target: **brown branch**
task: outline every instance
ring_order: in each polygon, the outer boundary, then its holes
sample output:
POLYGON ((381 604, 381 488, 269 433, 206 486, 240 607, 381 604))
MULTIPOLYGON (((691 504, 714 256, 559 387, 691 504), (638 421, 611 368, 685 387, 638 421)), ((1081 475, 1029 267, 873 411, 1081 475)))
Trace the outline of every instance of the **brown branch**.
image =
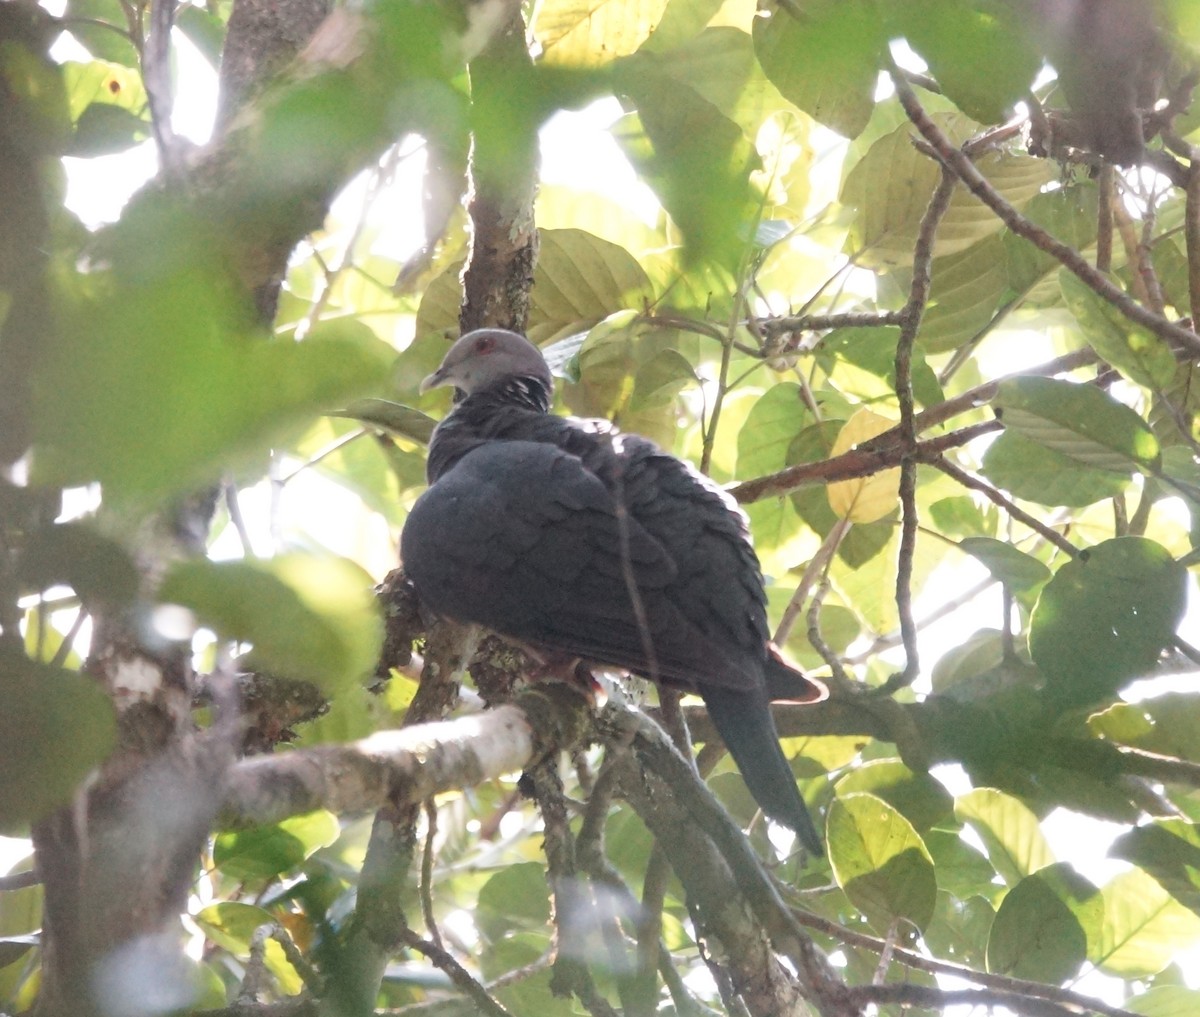
POLYGON ((904 311, 886 311, 884 312, 847 312, 834 314, 789 316, 759 319, 758 325, 762 332, 771 337, 790 332, 813 331, 822 331, 848 327, 881 327, 902 325, 904 311))
POLYGON ((546 682, 522 691, 512 703, 480 714, 398 730, 379 732, 359 742, 314 747, 301 752, 241 760, 231 771, 218 824, 224 829, 269 823, 322 807, 340 813, 374 809, 386 802, 414 805, 440 792, 469 786, 524 767, 547 752, 572 746, 587 730, 587 706, 580 694, 565 684, 546 682))
POLYGON ((1088 1011, 1072 1007, 1066 1007, 1050 1001, 990 989, 941 989, 935 987, 893 983, 885 985, 870 985, 851 987, 850 994, 855 1001, 864 1004, 896 1004, 942 1010, 955 1005, 991 1007, 1002 1006, 1029 1017, 1080 1017, 1088 1011))
POLYGON ((400 942, 424 955, 435 967, 444 972, 459 989, 470 998, 480 1013, 494 1017, 512 1017, 512 1013, 495 999, 480 982, 471 975, 455 958, 439 945, 421 938, 410 929, 402 929, 399 935, 400 942))
POLYGON ((1189 306, 1193 324, 1200 319, 1200 158, 1200 150, 1191 147, 1191 160, 1186 195, 1186 204, 1184 226, 1185 242, 1188 264, 1189 306))
POLYGON ((956 186, 955 176, 943 166, 939 181, 921 221, 913 253, 913 273, 908 301, 902 313, 902 322, 895 360, 895 388, 900 410, 899 433, 903 449, 899 488, 902 517, 895 595, 905 653, 905 667, 895 678, 895 687, 909 686, 919 673, 920 667, 916 627, 913 619, 911 582, 919 519, 916 501, 916 433, 912 379, 912 352, 929 296, 932 277, 933 248, 937 229, 948 208, 956 186))
POLYGON ((893 78, 899 99, 908 116, 941 162, 950 168, 970 191, 994 212, 1009 229, 1056 259, 1100 296, 1132 321, 1145 327, 1160 337, 1200 355, 1200 337, 1191 329, 1169 320, 1139 304, 1083 258, 1079 253, 1018 212, 988 181, 964 152, 955 147, 926 112, 902 75, 894 73, 893 78))
POLYGON ((1059 533, 1019 507, 1001 491, 979 478, 973 476, 940 455, 929 460, 929 463, 961 484, 983 494, 995 504, 1005 510, 1008 514, 1036 532, 1073 558, 1079 554, 1079 550, 1059 533))
POLYGON ((1106 275, 1111 269, 1112 262, 1113 218, 1113 208, 1115 197, 1115 170, 1109 163, 1100 168, 1097 178, 1098 194, 1098 211, 1096 269, 1106 275))
MULTIPOLYGON (((968 966, 928 957, 898 946, 893 949, 893 959, 908 967, 934 974, 945 974, 1000 991, 1026 997, 1037 997, 1088 1011, 1093 1011, 1106 1017, 1136 1017, 1132 1012, 1058 986, 979 971, 968 966)), ((794 909, 793 913, 802 925, 823 933, 848 945, 866 949, 881 955, 886 944, 884 940, 848 929, 827 918, 802 909, 794 909)))

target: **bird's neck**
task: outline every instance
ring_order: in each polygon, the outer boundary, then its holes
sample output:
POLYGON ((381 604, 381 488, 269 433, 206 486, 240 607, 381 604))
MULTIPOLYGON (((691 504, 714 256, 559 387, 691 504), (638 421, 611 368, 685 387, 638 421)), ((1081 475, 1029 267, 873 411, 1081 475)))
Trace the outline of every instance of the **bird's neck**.
POLYGON ((431 483, 450 469, 468 452, 484 442, 495 438, 518 418, 533 415, 541 416, 549 412, 551 394, 542 380, 532 377, 509 377, 487 388, 463 397, 458 397, 453 410, 436 428, 430 443, 427 465, 428 478, 431 483))

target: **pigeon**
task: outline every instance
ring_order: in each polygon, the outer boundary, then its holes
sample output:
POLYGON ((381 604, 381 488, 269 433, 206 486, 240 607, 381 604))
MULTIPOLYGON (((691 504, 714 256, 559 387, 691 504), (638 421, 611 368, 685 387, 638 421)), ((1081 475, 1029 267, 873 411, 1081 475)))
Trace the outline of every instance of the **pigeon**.
POLYGON ((659 684, 698 694, 756 801, 769 818, 792 829, 805 848, 819 856, 824 848, 781 747, 769 707, 771 701, 816 702, 827 694, 823 686, 787 664, 770 641, 763 576, 743 514, 729 495, 689 464, 642 437, 620 431, 608 422, 551 415, 552 375, 538 347, 516 332, 487 328, 469 332, 452 345, 438 369, 422 382, 422 390, 453 385, 456 404, 432 434, 427 463, 428 488, 413 505, 402 531, 401 559, 422 603, 436 615, 478 625, 535 650, 636 673, 659 684))

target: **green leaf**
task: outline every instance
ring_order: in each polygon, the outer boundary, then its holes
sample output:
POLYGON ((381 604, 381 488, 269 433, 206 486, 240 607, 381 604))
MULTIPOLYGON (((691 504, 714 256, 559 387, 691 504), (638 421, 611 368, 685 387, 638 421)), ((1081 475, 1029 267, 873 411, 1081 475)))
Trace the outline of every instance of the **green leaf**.
POLYGON ((479 892, 476 914, 476 921, 482 935, 490 942, 498 942, 515 930, 549 928, 550 909, 545 870, 541 863, 527 862, 508 866, 490 876, 479 892))
POLYGON ((776 472, 789 464, 789 454, 795 439, 811 422, 809 412, 803 401, 800 386, 789 382, 779 382, 765 391, 755 402, 738 432, 737 441, 738 454, 736 471, 738 476, 749 479, 776 472))
POLYGON ((1098 928, 1102 906, 1099 889, 1062 862, 1025 877, 1004 897, 991 928, 987 946, 987 967, 990 972, 1054 984, 1065 982, 1078 973, 1088 954, 1088 938, 1081 917, 1094 929, 1098 928))
POLYGON ((370 673, 378 659, 383 631, 377 603, 372 595, 370 577, 348 560, 297 552, 262 561, 186 561, 171 567, 158 593, 161 602, 181 604, 194 612, 200 621, 226 637, 253 644, 253 665, 292 678, 311 680, 327 693, 346 688, 370 673))
POLYGON ((934 862, 939 891, 950 893, 961 902, 976 896, 991 898, 1001 889, 995 882, 996 870, 990 862, 978 849, 967 843, 957 831, 930 829, 923 836, 934 862))
POLYGON ((1156 390, 1168 386, 1175 376, 1176 362, 1173 352, 1162 339, 1128 319, 1067 268, 1059 271, 1059 281, 1066 304, 1078 323, 1085 338, 1098 355, 1137 384, 1156 390))
POLYGON ((974 967, 983 967, 988 935, 996 914, 990 902, 982 896, 970 896, 962 899, 943 890, 939 889, 934 917, 922 937, 934 956, 974 967))
POLYGON ((874 5, 864 0, 801 0, 797 4, 781 5, 753 21, 753 36, 758 59, 766 75, 786 98, 822 124, 850 138, 857 136, 866 125, 873 109, 875 86, 887 39, 874 5))
POLYGON ((736 265, 745 246, 744 223, 754 215, 762 202, 750 184, 750 172, 758 166, 761 158, 740 127, 694 89, 682 85, 648 55, 620 66, 617 87, 637 105, 637 112, 625 115, 611 130, 642 178, 654 191, 683 236, 685 257, 690 264, 713 262, 728 267, 736 265))
POLYGON ((885 931, 898 919, 905 919, 923 930, 932 917, 936 899, 936 883, 933 864, 924 842, 904 816, 881 798, 864 792, 835 797, 828 814, 830 861, 839 886, 880 932, 885 931))
POLYGON ((17 557, 16 578, 26 592, 42 592, 59 583, 70 586, 89 610, 121 608, 132 602, 138 593, 140 578, 136 567, 124 547, 84 523, 59 523, 29 533, 17 557))
POLYGON ((908 0, 887 9, 895 28, 904 34, 915 51, 923 58, 944 92, 959 108, 982 123, 1001 123, 1015 104, 1024 100, 1043 61, 1043 55, 1030 43, 1030 32, 1018 22, 1015 10, 1000 2, 963 4, 957 0, 908 0))
MULTIPOLYGON (((998 234, 992 234, 960 252, 936 259, 933 265, 929 303, 922 318, 918 339, 926 354, 932 355, 955 349, 981 332, 993 318, 1008 285, 1008 276, 1005 270, 1003 242, 998 234)), ((903 280, 907 288, 910 273, 905 271, 903 280)))
POLYGON ((835 792, 840 796, 861 792, 871 793, 899 812, 921 833, 953 816, 953 798, 940 782, 927 774, 914 773, 898 759, 872 760, 853 770, 836 783, 835 792))
POLYGON ((994 788, 979 788, 955 799, 955 813, 958 819, 969 824, 981 838, 996 870, 1011 888, 1027 876, 1053 863, 1055 859, 1041 831, 1036 816, 1018 800, 994 788))
POLYGON ((1042 591, 1030 622, 1029 640, 1030 654, 1052 689, 1068 703, 1087 702, 1111 694, 1131 679, 1151 672, 1162 650, 1171 643, 1184 611, 1187 588, 1186 570, 1160 545, 1143 537, 1120 537, 1103 542, 1063 565, 1042 591))
POLYGON ((208 10, 195 5, 188 4, 180 7, 175 16, 175 25, 192 43, 214 69, 219 67, 221 52, 225 41, 226 29, 222 20, 208 10))
POLYGON ((1200 941, 1200 919, 1168 894, 1157 882, 1144 872, 1134 869, 1115 878, 1103 888, 1104 916, 1100 939, 1089 952, 1089 959, 1103 971, 1123 978, 1141 978, 1158 973, 1188 948, 1200 941))
POLYGON ((1161 458, 1158 442, 1148 425, 1131 409, 1097 387, 1048 378, 1024 377, 1001 381, 994 404, 1006 427, 1089 467, 1127 473, 1133 468, 1156 469, 1161 458))
POLYGON ((213 850, 214 863, 224 875, 237 880, 267 880, 296 868, 317 850, 336 842, 340 832, 340 826, 336 816, 323 809, 303 815, 292 817, 277 824, 221 834, 216 837, 213 850))
POLYGON ((374 398, 355 401, 343 410, 331 411, 331 415, 357 420, 371 427, 378 428, 390 434, 427 445, 438 421, 418 409, 384 399, 374 398))
MULTIPOLYGON (((842 204, 857 209, 849 246, 860 255, 857 263, 870 267, 911 264, 918 229, 941 173, 936 164, 912 145, 913 128, 907 122, 877 140, 845 177, 840 198, 842 204)), ((941 222, 932 248, 935 258, 958 253, 1000 231, 1003 223, 965 189, 957 189, 941 222)), ((981 174, 1018 209, 1035 196, 1053 175, 1046 161, 994 150, 976 162, 981 174)), ((940 127, 954 140, 964 140, 979 127, 960 114, 930 114, 940 127)))
MULTIPOLYGON (((1024 211, 1026 216, 1058 239, 1080 251, 1085 251, 1095 243, 1098 211, 1097 189, 1093 182, 1075 183, 1036 195, 1029 202, 1024 211)), ((1057 279, 1062 264, 1051 255, 1042 251, 1026 240, 1005 230, 1002 236, 1006 251, 1006 268, 1010 287, 1014 295, 1033 305, 1059 305, 1063 296, 1057 279)))
POLYGON ((1015 592, 1030 590, 1040 586, 1050 579, 1051 573, 1048 567, 1039 560, 1008 543, 988 537, 969 537, 959 541, 959 547, 984 565, 993 577, 1015 592))
POLYGON ((69 22, 70 33, 94 56, 136 69, 140 64, 140 56, 128 34, 129 22, 119 0, 68 0, 64 13, 69 22))
MULTIPOLYGON (((898 328, 851 327, 834 330, 823 338, 818 347, 818 353, 851 363, 885 380, 890 391, 895 389, 895 356, 900 333, 898 328)), ((917 344, 913 350, 911 367, 914 396, 921 405, 930 406, 943 401, 944 397, 936 375, 926 362, 923 344, 917 344)))
POLYGON ((653 33, 667 6, 667 0, 549 0, 538 7, 534 31, 547 63, 573 67, 602 65, 620 57, 634 53, 653 33))
POLYGON ((1191 1017, 1200 1011, 1200 991, 1177 985, 1162 985, 1128 998, 1121 1007, 1146 1017, 1191 1017))
MULTIPOLYGON (((225 901, 208 906, 194 916, 194 921, 212 942, 240 958, 248 959, 255 932, 264 925, 278 925, 277 921, 269 911, 254 905, 233 901, 225 901)), ((298 973, 287 959, 282 947, 275 939, 268 939, 263 955, 266 968, 275 976, 283 993, 294 996, 303 989, 303 982, 298 973)))
POLYGON ((1088 718, 1088 729, 1097 735, 1163 755, 1187 760, 1200 761, 1200 701, 1191 693, 1166 693, 1149 700, 1144 700, 1135 704, 1118 704, 1088 718))
POLYGON ((88 676, 38 664, 13 651, 0 651, 0 771, 5 775, 0 784, 0 832, 16 835, 25 824, 41 818, 54 808, 67 802, 85 776, 105 759, 116 744, 116 721, 113 709, 100 684, 88 676))
POLYGON ((1135 828, 1117 839, 1110 850, 1111 855, 1131 862, 1149 874, 1174 898, 1200 916, 1200 826, 1177 819, 1166 819, 1135 828))
POLYGON ((141 75, 137 69, 104 60, 98 60, 88 63, 69 61, 62 65, 64 83, 66 87, 72 121, 77 122, 90 110, 97 106, 110 106, 135 116, 144 129, 148 130, 149 124, 141 119, 148 111, 149 101, 141 75))
POLYGON ((1051 506, 1084 506, 1119 495, 1127 488, 1131 480, 1131 472, 1118 472, 1086 466, 1066 454, 1047 447, 1015 431, 1004 431, 989 446, 983 457, 981 472, 992 483, 1019 498, 1051 506))

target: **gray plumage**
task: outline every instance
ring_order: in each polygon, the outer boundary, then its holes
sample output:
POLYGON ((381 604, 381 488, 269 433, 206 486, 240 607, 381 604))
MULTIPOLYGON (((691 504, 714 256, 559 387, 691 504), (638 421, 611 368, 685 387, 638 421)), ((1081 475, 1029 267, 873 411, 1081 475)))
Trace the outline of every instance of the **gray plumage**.
POLYGON ((538 349, 516 333, 487 328, 460 338, 423 386, 454 385, 457 405, 434 432, 428 459, 429 488, 413 506, 402 535, 402 561, 424 604, 440 615, 477 624, 527 644, 626 669, 701 696, 756 799, 768 816, 793 828, 808 849, 820 853, 821 844, 780 747, 768 705, 771 699, 812 701, 823 697, 824 689, 781 661, 769 641, 762 576, 741 511, 722 490, 687 464, 638 436, 621 433, 606 422, 560 418, 549 414, 552 377, 538 349))

